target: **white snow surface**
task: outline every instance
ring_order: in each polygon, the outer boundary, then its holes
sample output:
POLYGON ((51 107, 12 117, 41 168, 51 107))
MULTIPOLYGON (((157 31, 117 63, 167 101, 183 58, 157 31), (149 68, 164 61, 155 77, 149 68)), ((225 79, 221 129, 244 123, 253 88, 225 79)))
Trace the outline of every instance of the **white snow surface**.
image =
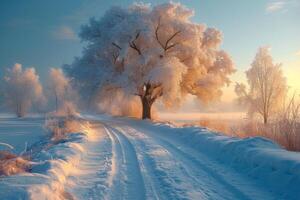
POLYGON ((65 140, 58 143, 53 143, 46 137, 41 137, 39 141, 29 147, 28 151, 32 151, 32 156, 34 163, 31 172, 7 177, 0 177, 0 195, 1 199, 121 199, 137 200, 144 199, 262 199, 300 199, 300 153, 288 152, 269 140, 259 137, 244 139, 234 138, 211 132, 207 129, 194 126, 186 127, 177 127, 167 123, 158 123, 127 118, 115 118, 104 115, 83 115, 82 117, 89 121, 89 126, 80 133, 71 133, 65 140))
MULTIPOLYGON (((7 144, 13 147, 13 153, 20 153, 25 150, 26 146, 28 147, 35 143, 39 141, 46 136, 44 126, 44 116, 40 115, 31 115, 25 118, 17 118, 11 114, 5 114, 1 113, 0 116, 0 142, 7 144)), ((0 145, 0 150, 7 150, 10 149, 3 145, 0 145)))

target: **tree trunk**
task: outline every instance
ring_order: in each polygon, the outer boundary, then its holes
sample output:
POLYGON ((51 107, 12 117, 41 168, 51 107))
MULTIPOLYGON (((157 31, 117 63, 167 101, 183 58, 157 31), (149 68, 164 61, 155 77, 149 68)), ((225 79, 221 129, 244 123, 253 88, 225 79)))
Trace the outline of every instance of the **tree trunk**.
POLYGON ((266 116, 264 116, 264 124, 267 124, 268 122, 268 117, 266 116))
POLYGON ((265 112, 264 111, 263 118, 264 124, 267 124, 268 122, 268 114, 265 112))
POLYGON ((58 111, 58 98, 56 92, 55 93, 55 106, 56 114, 58 111))
POLYGON ((162 96, 162 89, 160 84, 157 85, 148 83, 146 84, 144 84, 142 90, 143 90, 140 95, 139 94, 141 100, 142 106, 142 119, 151 119, 151 108, 153 104, 158 97, 162 96), (157 90, 158 88, 158 92, 157 90))
POLYGON ((18 102, 16 106, 17 106, 16 114, 18 118, 21 118, 23 116, 22 113, 21 106, 18 102))
POLYGON ((151 119, 151 110, 152 104, 148 99, 144 97, 145 98, 141 98, 142 104, 142 119, 151 119))

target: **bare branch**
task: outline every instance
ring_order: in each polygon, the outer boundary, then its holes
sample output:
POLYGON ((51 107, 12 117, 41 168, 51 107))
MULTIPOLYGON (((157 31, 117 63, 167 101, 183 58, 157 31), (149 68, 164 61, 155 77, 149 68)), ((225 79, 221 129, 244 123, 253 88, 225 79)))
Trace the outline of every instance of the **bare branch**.
POLYGON ((113 59, 113 61, 115 64, 119 56, 119 53, 118 52, 114 52, 112 55, 113 59))
POLYGON ((159 44, 164 50, 164 52, 166 52, 170 49, 174 47, 180 43, 171 43, 171 42, 177 35, 181 33, 181 30, 176 31, 176 32, 169 37, 166 41, 164 45, 159 38, 159 33, 158 33, 161 26, 161 22, 160 19, 161 19, 159 16, 158 24, 155 31, 155 35, 156 39, 159 44))
POLYGON ((150 103, 151 102, 152 104, 155 100, 163 95, 163 89, 161 84, 159 84, 153 87, 150 103))
POLYGON ((129 42, 129 46, 133 49, 136 50, 139 55, 142 55, 142 52, 141 52, 140 48, 137 47, 136 43, 135 43, 137 39, 138 39, 140 35, 140 30, 136 35, 134 40, 129 42))
POLYGON ((164 49, 164 46, 159 39, 158 32, 159 31, 161 24, 160 18, 161 19, 159 16, 158 23, 158 24, 156 28, 155 33, 156 39, 160 46, 164 49))
POLYGON ((180 31, 176 31, 166 42, 164 50, 165 48, 165 52, 166 51, 171 48, 175 46, 176 46, 177 43, 171 44, 169 47, 169 43, 173 40, 171 39, 174 39, 176 36, 177 35, 182 31, 178 30, 180 31))
POLYGON ((117 44, 113 42, 112 41, 112 45, 119 49, 120 50, 122 50, 122 48, 117 44))
POLYGON ((165 51, 167 51, 172 48, 179 44, 180 43, 175 43, 171 45, 166 47, 165 51))
POLYGON ((132 94, 136 96, 142 97, 142 95, 137 93, 132 94))
MULTIPOLYGON (((114 52, 113 53, 112 55, 114 64, 118 63, 117 62, 118 57, 119 59, 120 53, 119 52, 121 50, 123 49, 117 44, 113 42, 112 43, 113 47, 114 46, 119 50, 118 52, 114 52)), ((124 57, 121 62, 121 66, 124 66, 124 57)))

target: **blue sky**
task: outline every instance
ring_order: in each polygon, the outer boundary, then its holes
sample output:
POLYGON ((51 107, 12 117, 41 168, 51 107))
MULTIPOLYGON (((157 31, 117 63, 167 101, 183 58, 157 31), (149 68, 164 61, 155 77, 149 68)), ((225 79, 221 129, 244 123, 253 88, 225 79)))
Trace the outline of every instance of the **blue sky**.
MULTIPOLYGON (((81 25, 87 22, 91 16, 100 17, 111 5, 127 6, 136 1, 124 0, 109 1, 101 0, 53 0, 49 1, 31 0, 24 1, 14 0, 1 1, 0 6, 0 75, 2 76, 6 69, 17 62, 22 64, 26 67, 30 66, 34 66, 42 78, 46 77, 47 72, 50 67, 59 67, 63 64, 72 62, 74 56, 79 56, 84 45, 77 36, 81 25)), ((272 53, 276 61, 283 62, 287 74, 294 75, 300 71, 300 40, 300 0, 250 0, 246 1, 236 0, 216 1, 218 0, 182 0, 181 3, 195 10, 195 15, 193 21, 206 24, 219 29, 223 32, 224 36, 223 48, 231 54, 238 70, 237 74, 233 76, 234 81, 243 79, 242 74, 249 66, 253 58, 258 47, 268 45, 272 47, 272 53)), ((141 1, 154 5, 160 2, 168 2, 166 1, 151 0, 153 1, 141 1)), ((300 81, 292 84, 298 84, 300 89, 300 81)))

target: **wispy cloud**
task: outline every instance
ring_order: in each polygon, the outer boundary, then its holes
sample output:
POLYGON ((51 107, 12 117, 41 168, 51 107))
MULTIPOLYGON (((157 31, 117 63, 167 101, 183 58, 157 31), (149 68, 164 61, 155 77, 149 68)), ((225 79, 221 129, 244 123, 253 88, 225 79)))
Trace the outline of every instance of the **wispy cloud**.
POLYGON ((300 49, 297 53, 296 51, 296 56, 299 56, 300 58, 300 49))
POLYGON ((73 30, 73 29, 67 26, 61 26, 59 27, 55 30, 52 32, 53 37, 60 40, 78 40, 78 38, 74 31, 73 30))
POLYGON ((280 1, 274 1, 267 4, 266 8, 266 12, 271 13, 279 11, 282 11, 285 7, 287 3, 286 1, 282 0, 280 1))

